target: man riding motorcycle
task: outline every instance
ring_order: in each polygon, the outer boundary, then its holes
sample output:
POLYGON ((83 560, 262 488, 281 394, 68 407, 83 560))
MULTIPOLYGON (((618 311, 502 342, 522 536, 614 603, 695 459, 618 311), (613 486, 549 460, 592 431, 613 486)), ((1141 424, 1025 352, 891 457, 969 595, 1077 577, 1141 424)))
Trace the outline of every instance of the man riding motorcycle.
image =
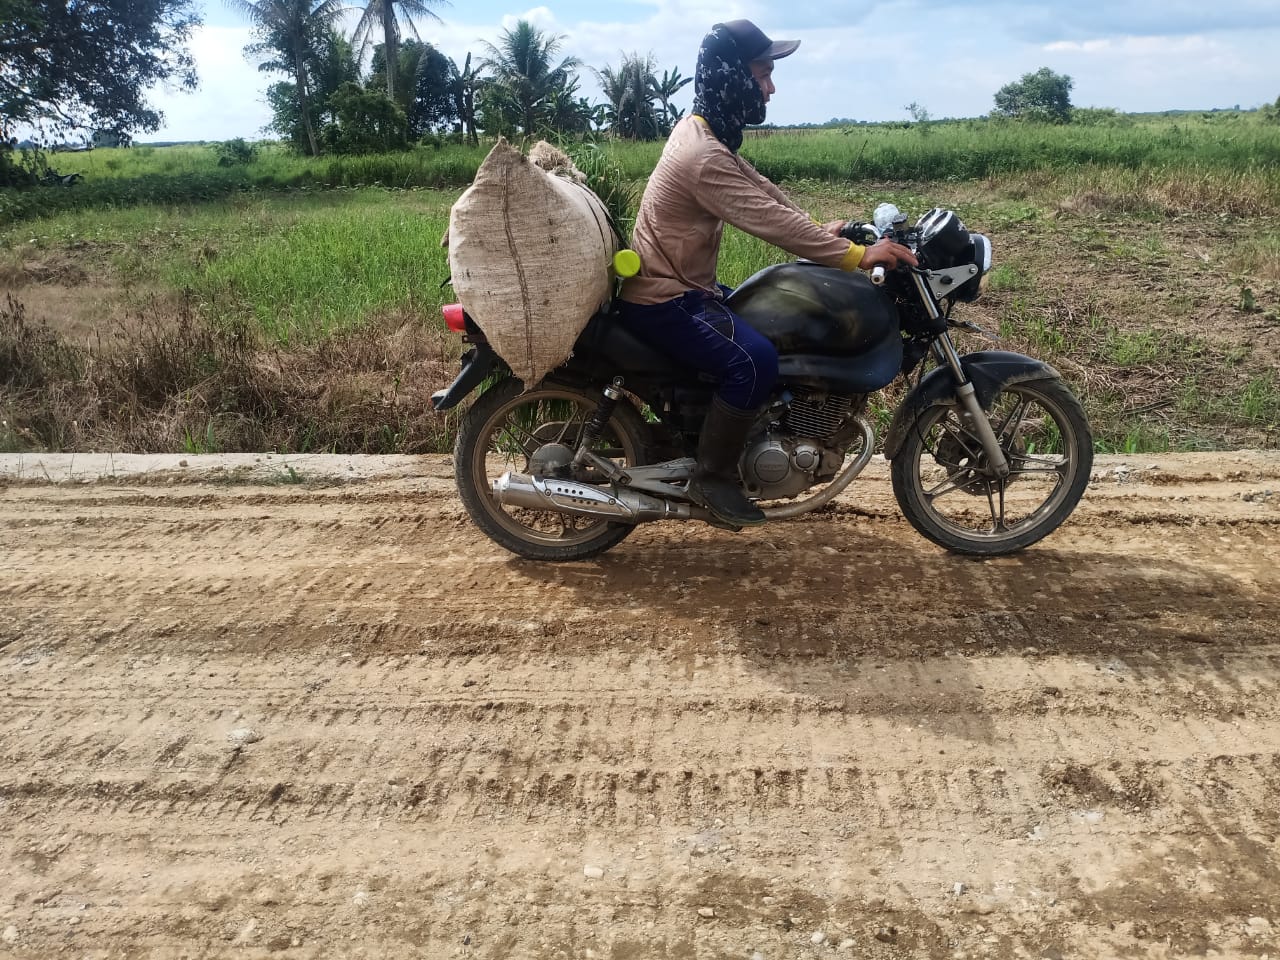
POLYGON ((865 248, 837 235, 843 223, 817 224, 738 154, 744 125, 763 123, 767 103, 774 91, 773 62, 794 52, 800 41, 772 41, 750 21, 738 20, 715 25, 702 41, 697 64, 693 113, 676 125, 645 190, 631 242, 640 257, 641 271, 623 284, 618 316, 634 336, 682 365, 717 378, 719 385, 700 434, 696 469, 689 485, 689 497, 731 529, 765 521, 764 513, 743 494, 736 471, 744 442, 777 377, 778 355, 772 343, 735 314, 722 302, 730 290, 716 283, 716 263, 724 222, 806 259, 850 271, 918 263, 909 248, 885 239, 865 248))

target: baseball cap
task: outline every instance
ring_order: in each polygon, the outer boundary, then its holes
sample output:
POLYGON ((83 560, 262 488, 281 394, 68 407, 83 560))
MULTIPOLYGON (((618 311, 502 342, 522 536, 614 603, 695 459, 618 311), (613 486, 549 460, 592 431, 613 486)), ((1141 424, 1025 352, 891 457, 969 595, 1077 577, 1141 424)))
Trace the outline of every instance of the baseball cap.
POLYGON ((798 48, 800 40, 772 41, 750 20, 734 20, 722 24, 732 36, 742 55, 743 62, 748 62, 767 59, 774 60, 788 56, 798 48))

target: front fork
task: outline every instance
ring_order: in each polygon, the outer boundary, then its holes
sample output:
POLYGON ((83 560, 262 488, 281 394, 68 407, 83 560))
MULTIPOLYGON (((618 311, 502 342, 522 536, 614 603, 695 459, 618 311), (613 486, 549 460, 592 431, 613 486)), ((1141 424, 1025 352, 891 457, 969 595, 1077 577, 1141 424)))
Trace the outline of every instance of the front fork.
MULTIPOLYGON (((950 337, 949 331, 945 330, 934 342, 932 348, 938 361, 947 365, 952 372, 956 385, 956 394, 974 433, 978 439, 986 456, 989 467, 998 478, 1006 478, 1010 472, 1010 467, 990 422, 977 399, 975 388, 966 376, 958 354, 950 337)), ((920 273, 913 272, 912 277, 923 302, 932 319, 936 321, 941 320, 941 314, 920 273)))

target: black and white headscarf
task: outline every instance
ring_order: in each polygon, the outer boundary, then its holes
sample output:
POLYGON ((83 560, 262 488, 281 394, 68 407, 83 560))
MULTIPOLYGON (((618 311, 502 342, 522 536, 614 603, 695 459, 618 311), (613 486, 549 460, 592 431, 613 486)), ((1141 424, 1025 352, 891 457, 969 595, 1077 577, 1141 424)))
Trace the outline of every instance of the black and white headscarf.
POLYGON ((703 39, 699 52, 695 76, 695 98, 692 111, 706 120, 715 136, 732 152, 736 153, 742 142, 743 126, 763 123, 765 118, 765 103, 763 93, 753 76, 748 64, 744 62, 733 37, 722 24, 717 24, 703 39))

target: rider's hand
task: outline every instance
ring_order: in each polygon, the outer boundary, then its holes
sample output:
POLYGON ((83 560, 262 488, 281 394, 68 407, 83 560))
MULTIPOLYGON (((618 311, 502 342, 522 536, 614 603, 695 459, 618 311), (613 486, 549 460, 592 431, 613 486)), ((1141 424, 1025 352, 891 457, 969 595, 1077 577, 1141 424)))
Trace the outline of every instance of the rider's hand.
POLYGON ((876 266, 883 266, 888 270, 896 269, 902 262, 914 266, 919 265, 916 257, 906 246, 887 239, 882 239, 865 249, 863 256, 859 265, 861 269, 870 270, 876 266))
POLYGON ((839 236, 841 231, 849 221, 845 220, 836 220, 822 224, 823 229, 834 235, 839 236))

